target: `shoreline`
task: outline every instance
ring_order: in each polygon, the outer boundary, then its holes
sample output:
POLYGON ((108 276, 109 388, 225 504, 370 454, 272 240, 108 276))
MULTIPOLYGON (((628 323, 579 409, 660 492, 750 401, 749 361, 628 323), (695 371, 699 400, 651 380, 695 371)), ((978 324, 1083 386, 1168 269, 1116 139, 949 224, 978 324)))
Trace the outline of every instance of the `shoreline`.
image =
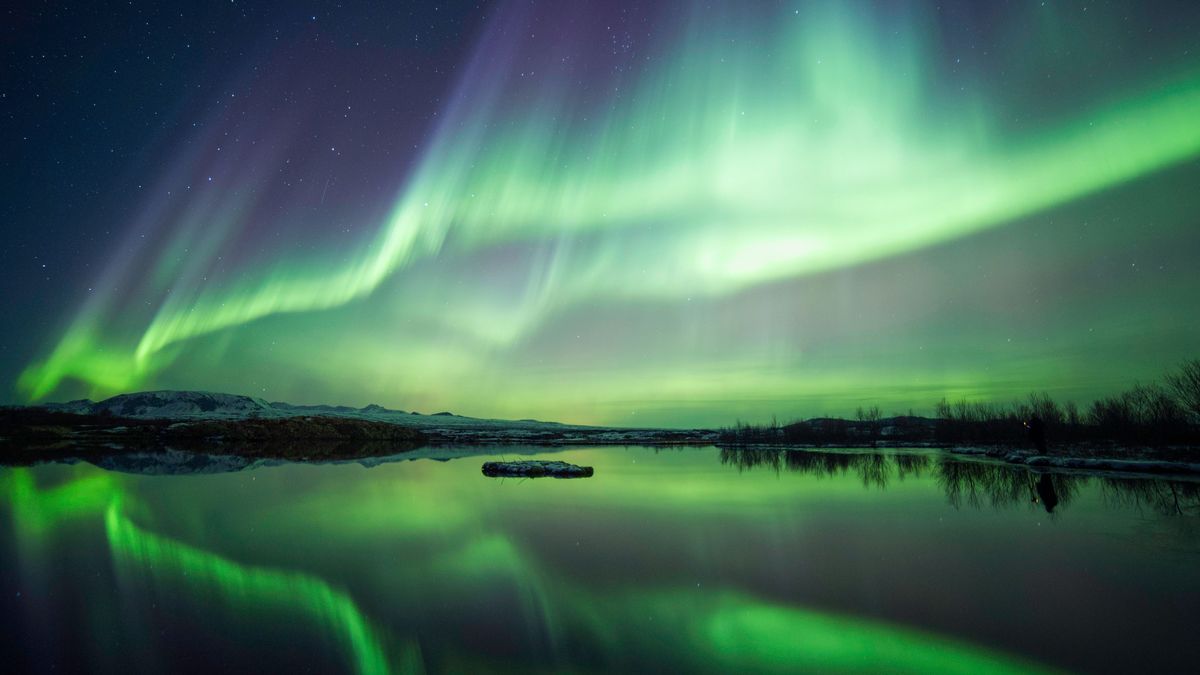
POLYGON ((984 459, 1040 471, 1102 472, 1154 476, 1200 476, 1200 450, 1192 446, 1124 446, 1107 442, 1051 445, 1051 451, 1039 453, 1007 442, 962 444, 907 438, 842 439, 826 443, 766 442, 733 442, 718 429, 644 429, 576 426, 529 421, 477 420, 472 418, 425 416, 422 427, 349 416, 299 414, 276 417, 249 416, 216 418, 197 416, 157 417, 126 417, 81 414, 37 408, 8 408, 0 411, 0 466, 28 465, 37 463, 129 455, 176 455, 237 457, 248 460, 311 461, 346 461, 403 455, 416 450, 500 446, 547 448, 644 446, 649 447, 716 447, 726 451, 802 451, 807 452, 936 450, 956 457, 984 459))
POLYGON ((976 461, 1030 470, 1039 473, 1064 473, 1090 475, 1115 475, 1152 479, 1200 480, 1200 463, 1162 460, 1068 455, 1040 455, 1030 452, 1012 451, 996 452, 993 448, 971 447, 949 447, 936 445, 814 446, 767 444, 732 446, 706 442, 554 442, 518 440, 475 442, 439 442, 408 444, 375 441, 351 442, 332 442, 322 439, 293 439, 287 443, 273 441, 176 443, 164 445, 74 444, 18 449, 4 447, 0 452, 0 469, 60 462, 72 463, 82 461, 104 465, 120 459, 139 458, 147 462, 162 461, 166 464, 183 464, 224 459, 243 467, 280 463, 359 463, 370 465, 390 461, 428 459, 441 461, 480 456, 496 456, 495 452, 482 452, 485 448, 526 450, 525 454, 586 448, 617 448, 640 447, 659 449, 715 448, 723 452, 751 452, 871 455, 891 452, 910 453, 923 451, 941 453, 960 461, 976 461))

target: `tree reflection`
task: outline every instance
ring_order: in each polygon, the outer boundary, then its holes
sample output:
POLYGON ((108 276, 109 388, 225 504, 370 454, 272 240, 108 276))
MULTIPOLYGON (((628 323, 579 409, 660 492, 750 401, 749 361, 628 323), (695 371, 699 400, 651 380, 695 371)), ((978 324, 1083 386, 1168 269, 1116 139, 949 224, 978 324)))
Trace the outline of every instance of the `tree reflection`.
POLYGON ((818 478, 856 476, 866 488, 887 489, 893 480, 931 476, 954 508, 1010 508, 1023 505, 1053 514, 1068 507, 1087 485, 1097 484, 1105 504, 1113 507, 1146 509, 1165 516, 1200 515, 1200 483, 1146 478, 1047 472, 1028 467, 920 453, 890 452, 833 452, 761 448, 725 449, 720 450, 720 464, 737 467, 739 471, 758 469, 793 472, 818 478))
POLYGON ((1200 483, 1192 482, 1177 482, 1158 480, 1143 480, 1132 478, 1109 478, 1101 483, 1101 495, 1106 503, 1118 507, 1148 508, 1159 514, 1177 516, 1200 514, 1200 483))
POLYGON ((817 452, 802 450, 782 450, 763 448, 747 448, 743 449, 721 449, 720 460, 722 464, 735 466, 741 471, 759 468, 765 468, 779 473, 782 469, 817 477, 851 475, 858 476, 864 487, 886 489, 893 478, 903 480, 908 476, 920 478, 930 465, 930 456, 917 454, 897 455, 870 452, 854 453, 844 453, 817 452))
POLYGON ((1010 507, 1023 503, 1039 506, 1048 513, 1053 513, 1057 507, 1069 505, 1085 482, 1091 479, 1086 477, 1067 474, 1040 473, 1024 467, 982 462, 966 461, 946 457, 940 459, 935 476, 936 481, 954 507, 958 508, 965 504, 974 508, 989 506, 996 508, 1010 507))

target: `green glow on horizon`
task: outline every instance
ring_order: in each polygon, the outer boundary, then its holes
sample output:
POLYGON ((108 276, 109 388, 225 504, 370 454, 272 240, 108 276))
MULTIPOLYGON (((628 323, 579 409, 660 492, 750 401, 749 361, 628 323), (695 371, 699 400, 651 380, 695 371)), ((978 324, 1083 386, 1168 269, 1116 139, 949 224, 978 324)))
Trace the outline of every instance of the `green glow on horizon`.
MULTIPOLYGON (((580 104, 570 82, 550 78, 521 90, 514 80, 514 65, 501 58, 464 82, 464 97, 451 106, 416 170, 373 235, 347 256, 276 256, 207 284, 164 263, 142 291, 151 310, 84 311, 45 358, 25 369, 18 386, 28 400, 43 400, 68 380, 82 381, 95 396, 146 388, 169 366, 201 379, 222 354, 268 335, 267 317, 313 314, 279 347, 274 373, 299 367, 314 381, 380 378, 370 389, 401 403, 416 385, 400 388, 378 372, 401 373, 412 381, 442 382, 436 400, 493 414, 507 406, 520 418, 550 410, 570 421, 602 421, 596 406, 615 406, 645 389, 640 371, 558 379, 505 362, 505 355, 562 313, 594 304, 683 304, 922 250, 1125 184, 1200 156, 1200 73, 1178 65, 1152 81, 1120 85, 1110 99, 1089 102, 1068 117, 1015 131, 999 123, 987 82, 944 92, 932 53, 936 33, 916 17, 900 20, 887 35, 859 13, 832 5, 806 9, 801 20, 758 29, 753 43, 717 48, 720 18, 697 16, 669 49, 631 85, 636 93, 610 109, 580 104), (475 256, 507 246, 531 246, 546 251, 516 299, 493 299, 480 283, 457 295, 448 280, 471 271, 475 256), (480 379, 506 383, 521 378, 528 382, 507 401, 480 399, 480 379), (329 322, 325 313, 357 303, 370 306, 369 316, 348 327, 329 322), (350 354, 312 355, 360 338, 356 332, 371 336, 350 354), (424 336, 412 326, 443 327, 454 339, 424 336), (445 270, 445 278, 428 275, 427 266, 445 270), (219 350, 203 340, 227 340, 219 350)), ((696 364, 674 364, 661 373, 652 396, 679 401, 721 395, 797 398, 796 386, 771 381, 760 359, 732 377, 697 372, 696 364)), ((236 228, 245 203, 196 207, 217 226, 193 257, 215 256, 215 242, 236 228)), ((203 225, 194 212, 168 250, 182 249, 203 225)), ((978 373, 965 372, 947 386, 1000 392, 977 383, 978 373)))

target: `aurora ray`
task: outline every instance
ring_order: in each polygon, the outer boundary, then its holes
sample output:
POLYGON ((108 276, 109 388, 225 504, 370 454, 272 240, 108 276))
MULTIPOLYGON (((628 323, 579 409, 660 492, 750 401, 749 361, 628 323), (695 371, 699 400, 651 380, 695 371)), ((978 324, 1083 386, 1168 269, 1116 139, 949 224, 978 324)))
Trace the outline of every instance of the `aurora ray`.
MULTIPOLYGON (((654 17, 655 39, 637 70, 602 77, 582 88, 580 73, 554 64, 596 61, 571 29, 534 46, 520 35, 531 17, 558 26, 573 9, 504 7, 494 15, 392 205, 356 227, 371 233, 348 247, 311 234, 319 255, 286 245, 248 255, 238 247, 257 230, 290 227, 267 219, 251 190, 231 199, 197 194, 146 204, 143 227, 156 230, 155 243, 111 262, 102 291, 85 306, 47 357, 27 367, 19 383, 28 399, 42 399, 74 380, 96 396, 178 380, 218 360, 260 360, 267 336, 305 344, 278 358, 280 367, 302 369, 305 381, 327 377, 308 355, 334 350, 360 331, 385 336, 358 347, 364 364, 388 348, 402 352, 395 365, 412 377, 372 384, 366 393, 390 401, 431 400, 503 413, 463 392, 472 379, 530 378, 515 355, 577 312, 596 305, 673 306, 704 300, 714 315, 731 296, 908 255, 1066 205, 1194 159, 1200 147, 1200 62, 1178 58, 1096 95, 1064 93, 1053 111, 1037 115, 985 72, 950 72, 943 53, 955 42, 932 9, 914 5, 891 13, 822 2, 767 11, 693 8, 654 17), (333 310, 355 311, 356 323, 339 331, 327 326, 333 310), (480 261, 492 255, 501 268, 491 279, 474 275, 480 261), (1007 116, 1024 114, 1039 121, 1014 126, 1007 116), (415 382, 433 377, 445 383, 436 389, 415 382)), ((744 392, 769 382, 775 361, 752 348, 730 358, 727 365, 748 370, 722 386, 744 392)), ((278 168, 301 139, 249 155, 250 168, 221 165, 236 181, 253 185, 278 168)), ((622 401, 641 388, 626 374, 591 381, 592 400, 622 401)), ((529 401, 529 412, 595 422, 606 415, 552 406, 552 394, 529 401)), ((658 397, 672 397, 672 380, 693 370, 682 364, 658 375, 658 397)), ((207 173, 214 160, 187 156, 172 174, 207 173)), ((1029 57, 1034 67, 1055 67, 1058 51, 1049 46, 1029 57)), ((530 385, 557 388, 557 373, 530 385)), ((1036 12, 1026 7, 1013 15, 1014 25, 1036 12)), ((296 391, 277 375, 276 390, 296 391)), ((196 145, 218 142, 210 131, 196 145)))

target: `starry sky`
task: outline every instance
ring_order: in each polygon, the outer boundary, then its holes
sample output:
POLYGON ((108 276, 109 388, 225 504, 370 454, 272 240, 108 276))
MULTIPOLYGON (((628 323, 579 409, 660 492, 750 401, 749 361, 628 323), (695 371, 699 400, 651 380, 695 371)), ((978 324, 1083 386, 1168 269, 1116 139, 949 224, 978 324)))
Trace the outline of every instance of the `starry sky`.
POLYGON ((62 400, 160 388, 226 391, 297 403, 380 404, 399 409, 604 424, 689 426, 852 412, 859 405, 926 413, 940 397, 1007 400, 1037 389, 1081 403, 1158 375, 1200 352, 1200 190, 1200 5, 1188 2, 556 2, 406 3, 100 3, 74 8, 16 4, 2 11, 0 241, 0 380, 10 401, 62 400))

